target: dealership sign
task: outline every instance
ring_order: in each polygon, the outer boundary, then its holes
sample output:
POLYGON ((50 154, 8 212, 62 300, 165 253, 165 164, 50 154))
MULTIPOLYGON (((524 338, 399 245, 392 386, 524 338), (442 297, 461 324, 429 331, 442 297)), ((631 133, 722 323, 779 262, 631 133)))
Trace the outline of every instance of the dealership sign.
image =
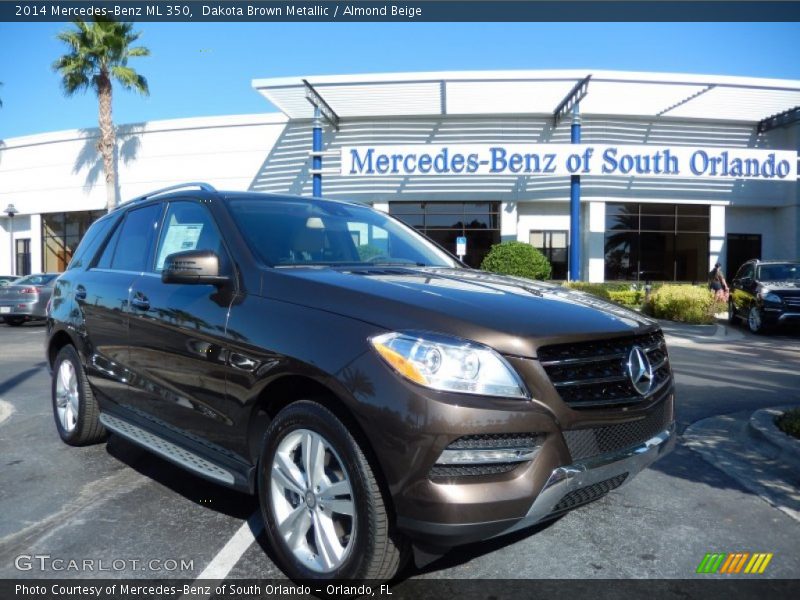
POLYGON ((386 145, 343 147, 341 151, 341 175, 346 176, 385 176, 512 175, 528 176, 549 175, 634 176, 706 179, 745 179, 771 181, 797 181, 797 152, 790 151, 736 148, 636 145, 590 144, 514 144, 502 145, 480 144, 418 144, 414 145, 386 145))

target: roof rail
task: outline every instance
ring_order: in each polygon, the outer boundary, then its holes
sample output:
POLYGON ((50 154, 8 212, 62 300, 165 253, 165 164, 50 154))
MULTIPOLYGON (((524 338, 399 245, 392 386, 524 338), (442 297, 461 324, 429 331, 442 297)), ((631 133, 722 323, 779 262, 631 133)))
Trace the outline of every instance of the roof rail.
POLYGON ((186 182, 188 183, 179 184, 170 186, 155 190, 146 194, 137 197, 131 200, 131 202, 150 198, 172 191, 187 188, 195 188, 195 187, 207 192, 214 192, 218 191, 214 187, 207 183, 201 182, 186 182))

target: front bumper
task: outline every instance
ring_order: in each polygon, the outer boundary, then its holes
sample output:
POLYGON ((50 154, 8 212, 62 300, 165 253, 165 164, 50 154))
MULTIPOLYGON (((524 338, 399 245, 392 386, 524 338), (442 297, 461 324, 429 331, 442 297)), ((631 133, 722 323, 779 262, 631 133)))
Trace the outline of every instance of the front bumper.
POLYGON ((608 491, 630 481, 635 475, 672 450, 675 444, 675 426, 674 421, 668 428, 642 443, 618 451, 596 456, 554 469, 540 492, 533 501, 526 515, 522 519, 462 524, 429 523, 400 518, 398 523, 400 527, 431 546, 446 548, 506 534, 536 525, 556 517, 565 512, 603 496, 608 491))

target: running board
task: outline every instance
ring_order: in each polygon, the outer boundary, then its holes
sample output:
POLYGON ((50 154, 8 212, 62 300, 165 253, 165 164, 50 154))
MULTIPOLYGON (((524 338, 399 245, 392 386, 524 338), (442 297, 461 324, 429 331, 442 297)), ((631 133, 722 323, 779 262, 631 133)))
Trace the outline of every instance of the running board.
POLYGON ((184 448, 161 437, 143 429, 127 421, 110 415, 106 413, 101 413, 100 418, 101 423, 109 430, 169 461, 206 478, 232 487, 235 481, 234 476, 231 472, 184 448))

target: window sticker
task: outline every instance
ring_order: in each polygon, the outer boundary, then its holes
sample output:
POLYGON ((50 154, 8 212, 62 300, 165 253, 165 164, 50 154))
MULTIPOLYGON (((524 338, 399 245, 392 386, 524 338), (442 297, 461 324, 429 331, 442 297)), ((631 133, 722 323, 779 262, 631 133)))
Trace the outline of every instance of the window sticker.
POLYGON ((159 255, 157 265, 157 270, 162 270, 165 261, 168 256, 174 253, 196 249, 203 227, 203 223, 196 223, 194 224, 170 224, 163 241, 159 255))

